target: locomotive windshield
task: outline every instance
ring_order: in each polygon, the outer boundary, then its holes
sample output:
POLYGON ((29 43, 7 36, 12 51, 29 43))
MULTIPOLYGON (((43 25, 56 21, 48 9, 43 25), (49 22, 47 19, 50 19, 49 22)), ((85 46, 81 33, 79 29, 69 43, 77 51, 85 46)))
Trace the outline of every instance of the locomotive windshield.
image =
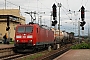
POLYGON ((24 32, 29 33, 27 32, 31 33, 33 31, 33 27, 31 26, 20 26, 19 28, 18 26, 17 32, 22 33, 24 32))
POLYGON ((24 32, 25 32, 25 27, 18 27, 17 32, 21 33, 24 32))
POLYGON ((32 32, 33 31, 33 27, 29 26, 30 27, 26 27, 26 31, 24 32, 32 32))

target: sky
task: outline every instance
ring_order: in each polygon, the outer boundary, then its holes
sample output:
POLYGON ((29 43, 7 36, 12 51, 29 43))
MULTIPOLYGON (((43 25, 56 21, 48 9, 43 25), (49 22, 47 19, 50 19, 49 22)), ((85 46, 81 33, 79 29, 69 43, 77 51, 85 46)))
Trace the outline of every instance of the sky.
MULTIPOLYGON (((51 25, 51 20, 53 20, 51 16, 52 7, 54 3, 56 4, 57 8, 57 21, 59 21, 59 10, 58 3, 61 3, 62 5, 60 8, 60 23, 61 27, 60 25, 60 30, 64 30, 68 32, 74 32, 76 36, 77 34, 78 36, 78 21, 82 22, 81 21, 81 15, 80 15, 81 13, 79 11, 83 5, 85 8, 85 19, 84 19, 86 22, 84 30, 84 35, 88 35, 89 26, 90 24, 89 25, 90 19, 89 21, 90 17, 89 18, 90 14, 90 3, 89 3, 90 1, 88 0, 6 0, 6 9, 19 9, 19 5, 21 7, 20 10, 20 14, 25 17, 26 21, 26 23, 28 23, 32 20, 31 19, 30 15, 25 13, 26 12, 33 12, 37 11, 35 12, 39 14, 36 14, 36 21, 34 22, 38 23, 38 19, 41 20, 39 19, 41 15, 41 18, 42 24, 46 25, 50 27, 51 25)), ((0 0, 0 9, 5 9, 5 0, 0 0)), ((80 26, 81 33, 83 36, 81 28, 80 26)), ((33 16, 34 18, 34 15, 33 16)))

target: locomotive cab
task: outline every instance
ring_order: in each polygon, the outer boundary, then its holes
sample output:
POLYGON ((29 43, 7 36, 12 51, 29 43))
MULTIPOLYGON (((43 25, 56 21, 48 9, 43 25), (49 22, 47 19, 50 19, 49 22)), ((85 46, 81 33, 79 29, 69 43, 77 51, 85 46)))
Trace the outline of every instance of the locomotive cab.
POLYGON ((31 46, 35 46, 36 45, 35 40, 36 40, 35 37, 36 34, 34 30, 36 30, 36 26, 35 28, 33 24, 31 25, 18 25, 20 26, 16 27, 15 38, 15 47, 23 49, 24 47, 26 49, 27 47, 27 49, 31 47, 32 48, 31 46))

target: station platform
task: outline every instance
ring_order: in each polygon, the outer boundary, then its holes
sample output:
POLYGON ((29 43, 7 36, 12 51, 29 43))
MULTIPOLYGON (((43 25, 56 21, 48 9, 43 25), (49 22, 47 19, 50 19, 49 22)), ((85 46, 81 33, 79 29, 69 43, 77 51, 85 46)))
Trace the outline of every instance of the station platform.
POLYGON ((14 44, 0 44, 0 49, 5 48, 9 48, 14 47, 14 44))
POLYGON ((90 60, 90 49, 80 49, 72 50, 72 49, 68 51, 58 57, 52 60, 90 60))

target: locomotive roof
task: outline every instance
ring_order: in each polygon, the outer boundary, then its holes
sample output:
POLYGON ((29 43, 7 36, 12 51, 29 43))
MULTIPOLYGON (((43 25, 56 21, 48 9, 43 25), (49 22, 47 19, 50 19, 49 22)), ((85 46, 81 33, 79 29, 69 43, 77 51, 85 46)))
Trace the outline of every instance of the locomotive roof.
POLYGON ((30 23, 28 24, 20 24, 17 26, 26 26, 33 25, 37 25, 42 28, 50 30, 50 29, 51 28, 46 25, 40 25, 36 23, 30 23))

